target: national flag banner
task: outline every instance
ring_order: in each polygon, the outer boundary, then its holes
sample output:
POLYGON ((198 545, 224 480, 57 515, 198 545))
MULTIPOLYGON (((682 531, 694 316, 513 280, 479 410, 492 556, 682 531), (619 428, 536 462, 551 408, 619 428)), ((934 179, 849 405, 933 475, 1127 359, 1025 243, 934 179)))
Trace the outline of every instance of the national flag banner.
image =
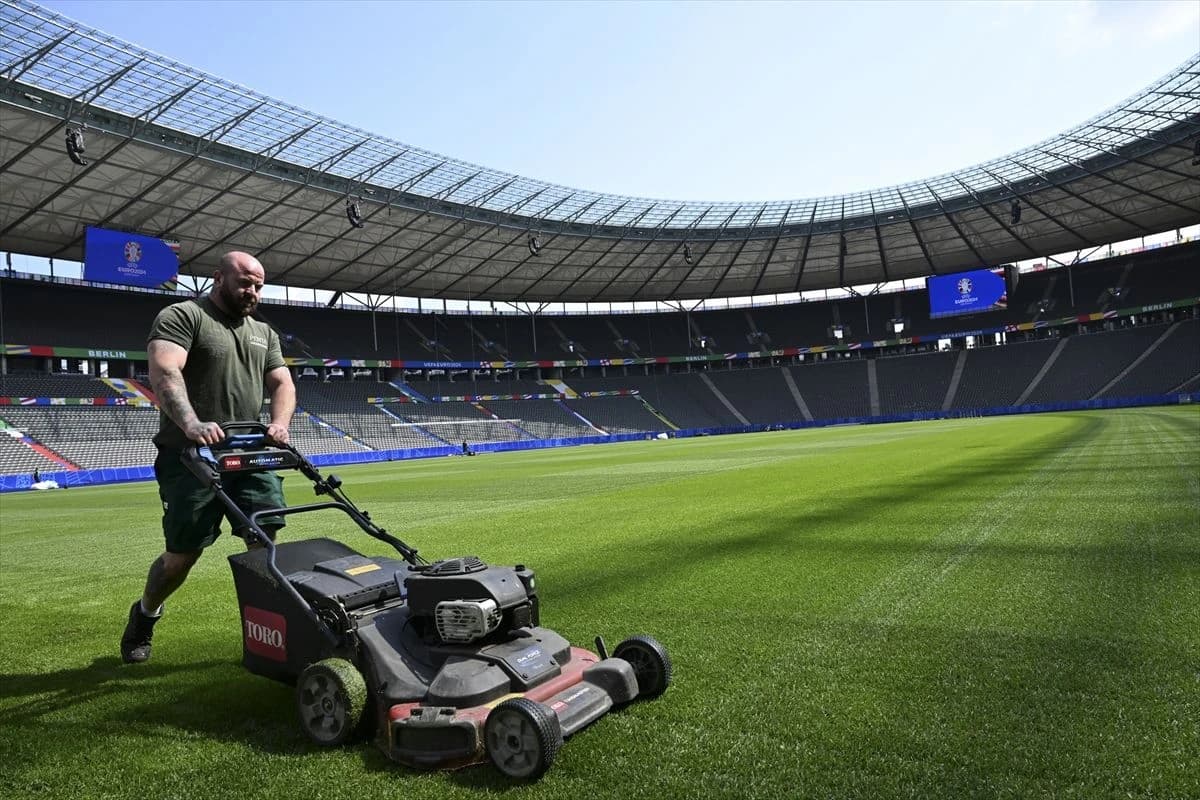
POLYGON ((66 405, 66 398, 51 398, 50 405, 66 405))
POLYGON ((38 398, 32 397, 23 397, 19 398, 19 405, 34 405, 38 403, 38 398))

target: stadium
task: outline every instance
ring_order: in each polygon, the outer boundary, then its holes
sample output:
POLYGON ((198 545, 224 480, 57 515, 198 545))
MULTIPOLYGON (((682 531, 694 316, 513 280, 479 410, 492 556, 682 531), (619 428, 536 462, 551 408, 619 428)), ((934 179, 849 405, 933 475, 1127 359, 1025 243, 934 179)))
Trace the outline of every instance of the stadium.
MULTIPOLYGON (((324 470, 337 469, 357 503, 431 557, 471 554, 538 569, 544 617, 573 642, 651 632, 671 650, 677 681, 659 701, 621 710, 575 736, 528 796, 881 797, 1200 797, 1200 590, 1200 52, 1135 95, 1043 143, 925 180, 835 196, 759 203, 667 201, 575 189, 465 162, 350 126, 189 67, 24 0, 0 0, 0 493, 0 608, 4 616, 0 785, 9 797, 478 796, 513 788, 486 768, 424 773, 395 765, 365 743, 323 751, 296 731, 290 690, 242 671, 237 606, 224 560, 241 547, 222 536, 177 595, 149 665, 122 666, 115 647, 129 602, 162 542, 153 466, 159 413, 148 373, 146 334, 161 308, 208 292, 221 255, 232 248, 260 256, 277 291, 256 312, 277 334, 298 393, 291 442, 324 470)), ((285 536, 328 535, 323 523, 295 522, 285 536)), ((287 479, 288 502, 307 502, 306 487, 287 479)), ((347 531, 353 547, 377 544, 347 531)))

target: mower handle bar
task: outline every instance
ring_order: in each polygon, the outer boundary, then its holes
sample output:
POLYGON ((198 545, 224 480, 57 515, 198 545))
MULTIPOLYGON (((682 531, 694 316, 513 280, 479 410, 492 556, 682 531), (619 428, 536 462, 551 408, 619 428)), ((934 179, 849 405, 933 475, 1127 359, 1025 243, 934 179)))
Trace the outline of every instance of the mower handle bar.
MULTIPOLYGON (((417 551, 373 522, 368 514, 355 506, 342 490, 340 481, 325 478, 310 461, 290 444, 274 444, 269 446, 289 452, 296 456, 298 462, 295 468, 313 483, 316 495, 329 495, 335 503, 339 503, 365 533, 391 546, 409 563, 415 565, 422 563, 417 551)), ((212 489, 227 507, 232 518, 249 530, 258 541, 270 539, 232 500, 223 490, 222 479, 213 462, 200 452, 207 449, 211 457, 211 449, 194 445, 185 449, 181 457, 185 467, 207 487, 212 489)), ((255 445, 238 444, 239 440, 248 441, 253 437, 266 437, 267 427, 258 421, 236 421, 222 424, 222 428, 227 434, 226 438, 216 449, 231 449, 235 447, 260 446, 267 443, 261 440, 255 445), (232 431, 251 431, 247 434, 230 436, 232 431)), ((273 509, 277 513, 287 509, 273 509)), ((307 506, 299 508, 314 509, 307 506)))

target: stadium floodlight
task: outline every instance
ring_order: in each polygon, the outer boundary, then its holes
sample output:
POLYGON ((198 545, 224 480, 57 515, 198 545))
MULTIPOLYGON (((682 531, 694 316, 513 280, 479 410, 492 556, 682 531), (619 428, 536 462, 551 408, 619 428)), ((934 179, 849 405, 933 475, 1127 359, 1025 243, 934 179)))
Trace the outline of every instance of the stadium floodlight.
POLYGON ((347 217, 351 225, 355 228, 361 229, 365 227, 365 222, 362 213, 360 203, 347 199, 345 208, 347 217))
POLYGON ((80 166, 87 166, 89 162, 82 157, 85 151, 85 142, 83 132, 85 127, 81 126, 76 128, 68 127, 66 130, 65 141, 67 154, 73 163, 80 166))
POLYGON ((537 257, 542 247, 542 243, 540 239, 537 235, 531 235, 529 238, 527 243, 530 255, 537 257))
POLYGON ((827 330, 827 334, 830 339, 836 342, 840 343, 846 340, 850 334, 850 330, 848 326, 840 324, 831 325, 827 330))
POLYGON ((685 263, 690 266, 693 265, 693 256, 691 248, 690 243, 684 242, 683 255, 685 263))
POLYGON ((1020 223, 1022 210, 1019 200, 1013 199, 1010 205, 1010 223, 1014 225, 1020 223))
POLYGON ((889 321, 889 329, 892 334, 899 336, 907 329, 907 320, 903 318, 894 318, 889 321))

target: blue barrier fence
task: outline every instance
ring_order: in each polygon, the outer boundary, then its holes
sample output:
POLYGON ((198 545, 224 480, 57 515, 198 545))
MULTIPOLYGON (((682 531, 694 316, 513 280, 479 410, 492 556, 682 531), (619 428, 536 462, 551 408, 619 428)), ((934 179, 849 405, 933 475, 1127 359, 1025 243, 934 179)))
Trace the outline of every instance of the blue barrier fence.
MULTIPOLYGON (((776 423, 689 429, 669 432, 672 437, 681 438, 788 429, 803 429, 858 424, 874 424, 1005 415, 1200 403, 1200 392, 1067 402, 1031 404, 963 410, 916 412, 886 415, 834 418, 809 421, 792 421, 776 423)), ((310 460, 318 467, 405 460, 461 454, 461 448, 450 445, 426 448, 383 450, 311 455, 310 460)), ((154 478, 152 466, 50 472, 41 473, 42 480, 54 480, 62 487, 108 484, 149 480, 154 478)), ((634 433, 550 439, 527 440, 478 444, 471 447, 474 452, 501 452, 644 440, 653 433, 634 433)), ((31 474, 0 476, 0 492, 28 490, 33 482, 31 474)))

